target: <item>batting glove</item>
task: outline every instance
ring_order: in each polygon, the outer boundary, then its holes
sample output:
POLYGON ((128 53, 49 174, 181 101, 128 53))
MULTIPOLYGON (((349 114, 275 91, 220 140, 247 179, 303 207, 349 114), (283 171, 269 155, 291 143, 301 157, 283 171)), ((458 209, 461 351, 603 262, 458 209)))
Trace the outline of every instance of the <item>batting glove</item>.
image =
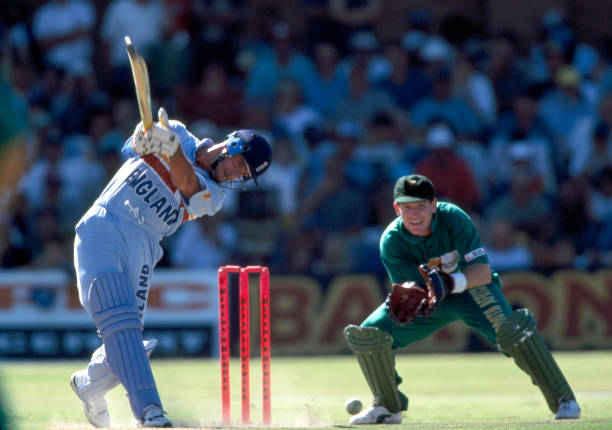
POLYGON ((163 126, 158 123, 154 124, 150 130, 144 131, 142 122, 137 126, 133 136, 132 149, 133 147, 134 152, 140 155, 155 153, 157 153, 172 157, 177 152, 180 140, 177 134, 170 129, 163 126))

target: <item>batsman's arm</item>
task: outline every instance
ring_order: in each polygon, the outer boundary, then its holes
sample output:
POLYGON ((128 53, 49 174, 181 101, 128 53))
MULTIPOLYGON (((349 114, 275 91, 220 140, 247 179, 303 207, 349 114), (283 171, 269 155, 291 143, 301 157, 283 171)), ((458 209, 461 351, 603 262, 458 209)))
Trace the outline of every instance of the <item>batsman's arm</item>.
MULTIPOLYGON (((178 146, 172 155, 165 156, 170 169, 171 178, 174 184, 184 197, 188 199, 201 189, 193 164, 186 157, 182 147, 179 135, 177 133, 178 146)), ((170 130, 171 128, 167 114, 164 108, 160 107, 158 114, 159 123, 165 128, 170 130)))
POLYGON ((183 150, 180 147, 173 157, 169 157, 168 164, 172 181, 181 194, 187 216, 189 220, 195 219, 205 215, 212 216, 221 208, 224 198, 224 193, 214 181, 210 181, 200 172, 196 172, 193 164, 186 156, 183 150))
POLYGON ((172 180, 174 184, 184 197, 188 199, 201 189, 200 185, 197 179, 193 164, 186 158, 183 151, 179 147, 174 156, 168 158, 168 163, 172 180))
POLYGON ((185 154, 189 152, 189 148, 182 149, 180 146, 178 150, 167 162, 170 168, 171 178, 173 182, 182 195, 188 219, 194 219, 205 215, 212 216, 221 208, 224 198, 224 194, 220 187, 213 180, 209 180, 202 172, 196 170, 190 159, 185 154))

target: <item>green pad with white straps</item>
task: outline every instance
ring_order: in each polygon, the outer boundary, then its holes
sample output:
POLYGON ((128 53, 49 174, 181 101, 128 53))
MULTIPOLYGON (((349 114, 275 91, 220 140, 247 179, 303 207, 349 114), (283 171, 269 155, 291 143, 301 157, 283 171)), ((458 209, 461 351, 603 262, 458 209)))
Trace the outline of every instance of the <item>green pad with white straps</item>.
POLYGON ((576 398, 571 388, 554 359, 549 349, 538 331, 536 321, 532 313, 527 309, 519 309, 510 314, 497 330, 499 349, 512 357, 520 368, 530 375, 533 381, 541 390, 550 409, 554 413, 558 412, 560 402, 576 398))
POLYGON ((400 393, 397 387, 398 381, 395 371, 395 360, 392 351, 393 338, 386 332, 374 327, 361 327, 354 325, 349 325, 344 330, 344 335, 350 348, 357 357, 358 362, 377 403, 394 413, 407 409, 407 398, 400 393))

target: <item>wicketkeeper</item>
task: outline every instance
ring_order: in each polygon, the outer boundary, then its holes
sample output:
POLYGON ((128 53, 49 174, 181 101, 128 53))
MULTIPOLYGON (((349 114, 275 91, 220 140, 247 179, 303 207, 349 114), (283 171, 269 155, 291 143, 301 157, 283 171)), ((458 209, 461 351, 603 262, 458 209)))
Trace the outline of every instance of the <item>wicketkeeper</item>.
POLYGON ((539 388, 556 419, 577 419, 580 415, 580 409, 573 392, 538 331, 534 317, 528 309, 512 310, 501 290, 501 282, 498 274, 491 269, 477 230, 468 215, 454 204, 437 201, 433 184, 421 174, 399 177, 394 188, 394 208, 398 217, 388 225, 380 240, 381 258, 392 283, 392 290, 384 303, 365 319, 360 326, 350 325, 345 328, 344 334, 350 348, 354 352, 374 397, 372 405, 349 420, 350 424, 399 424, 402 420, 402 412, 408 409, 408 398, 397 388, 402 380, 395 368, 394 351, 426 337, 450 323, 460 319, 514 360, 539 388))
POLYGON ((104 344, 94 352, 87 368, 74 373, 70 380, 72 388, 82 401, 86 417, 95 427, 109 427, 110 423, 105 394, 119 383, 125 388, 133 414, 139 425, 146 427, 172 427, 171 422, 166 418, 147 356, 155 348, 156 340, 142 340, 143 323, 153 268, 162 256, 161 240, 175 232, 183 222, 206 215, 212 216, 221 208, 225 192, 223 188, 234 182, 239 184, 250 179, 254 180, 267 169, 271 161, 271 148, 265 138, 253 130, 237 130, 216 144, 210 139, 198 140, 180 121, 162 121, 145 132, 141 122, 122 149, 129 157, 76 226, 74 257, 80 302, 93 319, 104 344))

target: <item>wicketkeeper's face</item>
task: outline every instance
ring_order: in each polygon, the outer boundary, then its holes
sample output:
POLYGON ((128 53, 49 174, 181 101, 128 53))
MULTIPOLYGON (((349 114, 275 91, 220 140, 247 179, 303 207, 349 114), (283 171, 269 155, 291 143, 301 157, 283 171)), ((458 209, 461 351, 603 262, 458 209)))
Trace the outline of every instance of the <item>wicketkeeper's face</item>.
POLYGON ((412 235, 424 237, 431 234, 431 223, 436 210, 437 200, 429 200, 404 203, 400 203, 394 202, 393 206, 397 215, 401 217, 404 226, 412 235))

